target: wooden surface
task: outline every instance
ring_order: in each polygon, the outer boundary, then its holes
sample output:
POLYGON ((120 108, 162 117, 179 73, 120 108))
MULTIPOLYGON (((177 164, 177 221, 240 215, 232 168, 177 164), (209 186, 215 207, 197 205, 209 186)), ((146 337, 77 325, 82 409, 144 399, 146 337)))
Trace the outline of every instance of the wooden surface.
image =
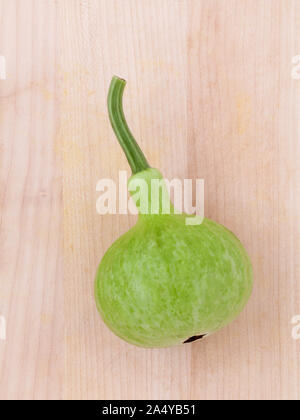
POLYGON ((300 340, 293 340, 291 319, 300 313, 300 183, 299 176, 300 154, 300 81, 292 78, 292 58, 300 53, 300 0, 0 0, 0 55, 6 56, 7 80, 0 80, 0 313, 7 321, 7 339, 0 342, 0 398, 5 399, 291 399, 300 399, 300 340), (97 314, 93 298, 93 284, 96 268, 107 247, 134 223, 134 216, 99 216, 96 212, 96 182, 102 178, 118 179, 118 170, 130 170, 110 128, 106 107, 107 88, 113 73, 128 79, 125 101, 126 114, 132 129, 153 166, 160 168, 167 178, 205 178, 206 215, 226 225, 240 237, 251 255, 255 274, 255 291, 247 308, 233 324, 205 341, 172 349, 144 350, 126 344, 110 333, 97 314))

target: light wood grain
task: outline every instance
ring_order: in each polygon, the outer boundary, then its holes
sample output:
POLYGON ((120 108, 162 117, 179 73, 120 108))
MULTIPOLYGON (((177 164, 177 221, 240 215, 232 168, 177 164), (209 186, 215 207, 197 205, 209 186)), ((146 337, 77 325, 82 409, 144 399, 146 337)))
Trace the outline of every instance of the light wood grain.
POLYGON ((56 82, 57 63, 56 36, 56 7, 53 1, 16 1, 0 0, 0 50, 7 63, 7 80, 0 82, 1 189, 0 194, 1 215, 0 248, 0 312, 7 319, 7 340, 0 343, 0 397, 5 399, 60 398, 62 390, 63 355, 63 285, 61 235, 62 215, 62 199, 61 166, 53 145, 57 129, 56 82))
POLYGON ((251 302, 239 320, 200 347, 192 349, 192 363, 195 371, 202 370, 202 375, 192 375, 192 397, 243 398, 300 398, 299 344, 291 340, 290 324, 292 316, 299 312, 300 299, 298 258, 296 253, 299 246, 299 196, 295 193, 299 180, 299 121, 296 117, 300 103, 299 85, 291 77, 291 57, 295 56, 299 47, 299 30, 297 26, 300 10, 300 2, 272 1, 272 9, 267 1, 259 0, 233 1, 225 2, 216 0, 208 2, 195 2, 191 10, 189 42, 189 137, 190 158, 189 165, 191 176, 200 176, 206 180, 207 206, 206 215, 224 224, 239 235, 250 253, 254 265, 255 287, 251 302))
POLYGON ((0 314, 7 319, 7 341, 0 341, 0 398, 42 399, 300 399, 300 342, 292 339, 292 317, 300 313, 300 219, 299 135, 300 81, 291 77, 292 57, 300 54, 300 0, 27 0, 26 0, 0 0, 0 55, 6 56, 8 79, 0 82, 0 207, 0 314), (125 100, 126 115, 130 125, 152 165, 161 169, 167 178, 205 178, 206 215, 226 225, 240 237, 251 255, 255 274, 255 288, 250 303, 238 320, 221 332, 197 344, 162 350, 144 350, 126 344, 109 332, 97 313, 93 297, 93 283, 97 266, 109 245, 136 222, 133 216, 101 216, 96 213, 96 182, 103 177, 118 180, 118 170, 130 170, 110 128, 106 106, 107 89, 113 73, 128 79, 125 100))

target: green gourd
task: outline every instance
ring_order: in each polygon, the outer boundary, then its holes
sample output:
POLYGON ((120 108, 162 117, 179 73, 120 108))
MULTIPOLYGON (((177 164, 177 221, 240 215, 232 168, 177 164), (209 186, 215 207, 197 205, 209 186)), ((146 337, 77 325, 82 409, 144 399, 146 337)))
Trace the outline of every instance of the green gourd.
POLYGON ((191 342, 218 331, 236 318, 245 306, 251 294, 253 283, 251 262, 241 242, 228 230, 220 224, 205 218, 201 225, 186 225, 187 214, 177 214, 170 203, 170 214, 164 214, 163 209, 166 202, 165 185, 162 181, 156 214, 150 214, 152 179, 162 179, 160 172, 150 167, 145 157, 133 137, 125 121, 122 104, 123 93, 126 82, 122 79, 114 77, 111 83, 108 98, 108 106, 111 123, 117 137, 125 153, 133 173, 129 181, 129 186, 144 180, 149 188, 149 197, 148 208, 141 212, 141 203, 136 199, 139 215, 136 225, 123 235, 108 249, 101 262, 96 276, 95 287, 95 296, 98 309, 105 323, 119 337, 128 342, 141 347, 167 347, 191 342))

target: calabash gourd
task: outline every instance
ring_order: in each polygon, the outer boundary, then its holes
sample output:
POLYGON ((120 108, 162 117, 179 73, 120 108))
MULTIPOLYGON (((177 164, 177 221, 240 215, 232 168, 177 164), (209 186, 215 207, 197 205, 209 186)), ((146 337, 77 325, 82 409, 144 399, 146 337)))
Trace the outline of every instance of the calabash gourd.
POLYGON ((98 310, 107 326, 118 336, 129 343, 143 347, 167 347, 195 341, 218 331, 236 318, 245 306, 251 294, 253 281, 251 262, 242 244, 231 232, 221 225, 207 218, 199 225, 186 225, 188 215, 184 214, 176 214, 167 194, 162 175, 159 171, 150 167, 144 155, 132 135, 125 120, 122 103, 123 94, 126 82, 115 76, 111 83, 108 98, 108 106, 111 123, 117 137, 125 153, 133 173, 128 186, 139 184, 141 180, 148 185, 149 198, 146 211, 141 211, 141 204, 138 199, 139 216, 136 225, 114 243, 105 254, 100 264, 95 280, 95 296, 98 310), (161 180, 156 213, 151 214, 151 186, 154 179, 161 180), (162 209, 169 199, 170 214, 166 214, 162 209))

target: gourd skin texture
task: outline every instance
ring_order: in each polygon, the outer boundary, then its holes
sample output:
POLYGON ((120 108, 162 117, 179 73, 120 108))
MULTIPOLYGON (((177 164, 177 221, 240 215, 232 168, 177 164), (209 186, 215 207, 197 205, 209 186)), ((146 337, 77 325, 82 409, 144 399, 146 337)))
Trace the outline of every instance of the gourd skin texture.
MULTIPOLYGON (((224 227, 208 219, 204 219, 201 225, 187 226, 185 222, 187 215, 140 214, 137 224, 110 247, 103 258, 98 270, 95 286, 95 294, 98 309, 108 327, 117 335, 128 342, 143 347, 166 347, 180 344, 195 335, 205 335, 214 333, 235 319, 247 303, 252 291, 252 267, 248 256, 239 240, 224 227)), ((148 183, 156 170, 150 169, 131 177, 144 178, 148 183)))
POLYGON ((155 169, 151 168, 129 129, 124 114, 122 104, 123 93, 126 81, 115 76, 112 80, 108 96, 108 105, 110 120, 114 131, 131 167, 133 174, 129 181, 129 189, 139 210, 139 216, 137 224, 110 247, 100 263, 95 282, 95 297, 98 310, 108 327, 118 336, 128 342, 143 347, 167 347, 193 341, 196 336, 202 336, 214 333, 235 319, 247 303, 252 291, 252 267, 248 256, 239 240, 224 227, 208 219, 204 219, 202 224, 186 225, 186 219, 190 216, 183 214, 176 214, 161 173, 155 169), (160 181, 158 191, 152 190, 153 180, 160 181), (138 188, 143 196, 133 192, 138 188))

